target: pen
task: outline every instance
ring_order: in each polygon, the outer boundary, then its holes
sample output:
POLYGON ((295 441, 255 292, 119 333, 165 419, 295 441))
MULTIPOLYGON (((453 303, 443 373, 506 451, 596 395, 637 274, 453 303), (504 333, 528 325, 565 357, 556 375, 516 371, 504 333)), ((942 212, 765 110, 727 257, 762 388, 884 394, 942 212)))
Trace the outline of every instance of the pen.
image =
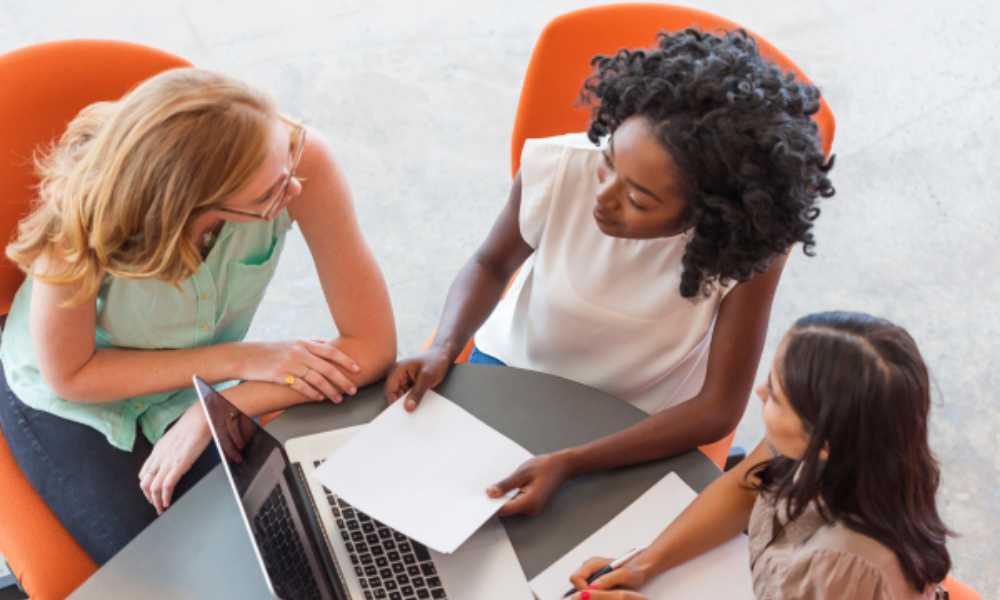
MULTIPOLYGON (((596 571, 592 574, 586 580, 589 585, 601 577, 622 566, 638 554, 642 552, 643 548, 634 548, 604 567, 596 571)), ((571 589, 562 597, 565 598, 570 596, 578 591, 575 589, 571 589)))

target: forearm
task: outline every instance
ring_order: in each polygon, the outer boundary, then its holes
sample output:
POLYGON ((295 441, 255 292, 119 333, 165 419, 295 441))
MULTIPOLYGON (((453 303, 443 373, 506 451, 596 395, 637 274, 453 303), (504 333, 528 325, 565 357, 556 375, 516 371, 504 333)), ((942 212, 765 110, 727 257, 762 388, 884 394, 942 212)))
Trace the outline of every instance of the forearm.
MULTIPOLYGON (((310 400, 287 386, 264 382, 249 381, 239 384, 222 392, 226 399, 248 416, 255 417, 284 409, 310 400)), ((207 439, 210 434, 204 414, 199 402, 195 402, 187 409, 178 422, 189 422, 192 426, 197 427, 198 435, 207 439)))
POLYGON ((638 565, 649 578, 686 562, 728 541, 747 528, 756 493, 741 486, 739 479, 734 472, 729 472, 712 483, 659 535, 649 548, 636 558, 638 565))
POLYGON ((635 559, 639 567, 650 577, 690 560, 722 544, 747 529, 752 509, 758 493, 748 485, 746 478, 748 469, 770 458, 765 446, 761 443, 741 465, 721 476, 708 486, 691 503, 654 541, 650 546, 635 559))
POLYGON ((690 400, 651 416, 624 430, 564 451, 574 475, 644 462, 682 453, 719 439, 725 435, 734 427, 742 413, 735 415, 728 415, 707 398, 697 396, 690 400))
POLYGON ((265 382, 247 381, 228 389, 223 392, 224 397, 248 416, 255 417, 285 409, 302 403, 311 401, 288 386, 265 382))
POLYGON ((71 374, 60 376, 58 381, 49 381, 55 392, 67 400, 86 403, 110 402, 132 397, 169 391, 191 385, 191 375, 197 374, 207 381, 213 383, 239 377, 240 343, 227 343, 187 349, 167 350, 142 350, 111 348, 97 349, 81 367, 71 374))
POLYGON ((461 270, 449 290, 433 344, 449 353, 451 360, 455 359, 461 352, 465 345, 494 310, 504 291, 509 277, 487 268, 474 256, 461 270))

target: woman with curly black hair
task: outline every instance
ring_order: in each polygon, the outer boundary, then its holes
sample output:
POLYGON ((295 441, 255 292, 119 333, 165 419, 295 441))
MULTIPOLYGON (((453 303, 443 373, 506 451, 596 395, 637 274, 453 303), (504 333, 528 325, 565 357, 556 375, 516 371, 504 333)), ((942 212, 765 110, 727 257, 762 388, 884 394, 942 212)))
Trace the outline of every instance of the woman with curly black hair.
POLYGON ((772 300, 788 251, 798 242, 811 254, 817 198, 834 194, 812 116, 819 108, 819 92, 760 57, 754 40, 741 31, 715 35, 690 30, 660 34, 658 47, 598 57, 581 96, 594 107, 589 132, 527 141, 508 202, 486 240, 453 282, 433 345, 427 351, 396 364, 385 385, 389 402, 409 392, 405 408, 414 411, 425 390, 439 384, 469 338, 476 333, 476 348, 469 362, 508 365, 551 373, 588 384, 629 402, 654 416, 628 429, 579 447, 536 457, 489 491, 494 497, 518 487, 522 493, 505 505, 500 514, 537 513, 563 481, 579 473, 631 464, 683 452, 721 438, 735 428, 745 408, 764 343, 772 300), (505 284, 520 266, 520 272, 501 301, 505 284))

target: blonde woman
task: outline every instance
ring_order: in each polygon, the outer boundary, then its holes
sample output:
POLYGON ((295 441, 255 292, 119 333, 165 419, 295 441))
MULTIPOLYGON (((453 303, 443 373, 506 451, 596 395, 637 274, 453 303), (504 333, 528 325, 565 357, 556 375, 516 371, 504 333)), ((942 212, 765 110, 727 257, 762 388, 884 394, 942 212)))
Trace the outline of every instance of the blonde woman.
POLYGON ((322 136, 281 116, 268 97, 235 80, 199 69, 178 69, 151 78, 117 101, 89 105, 72 121, 63 137, 38 159, 39 199, 6 252, 28 275, 15 298, 0 345, 5 395, 0 402, 0 424, 22 470, 77 541, 96 562, 104 563, 216 463, 206 423, 189 385, 192 373, 231 387, 227 396, 252 415, 308 401, 340 400, 385 374, 396 353, 395 331, 386 285, 356 222, 350 192, 322 136), (293 223, 298 223, 310 249, 339 338, 253 343, 243 341, 293 223))

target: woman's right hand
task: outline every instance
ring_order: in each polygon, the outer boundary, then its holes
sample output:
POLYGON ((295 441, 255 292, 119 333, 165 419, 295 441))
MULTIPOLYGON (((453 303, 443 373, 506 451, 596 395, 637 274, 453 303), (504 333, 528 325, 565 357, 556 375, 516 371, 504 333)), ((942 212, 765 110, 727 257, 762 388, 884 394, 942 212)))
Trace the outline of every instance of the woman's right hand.
POLYGON ((413 357, 397 362, 393 367, 387 378, 385 386, 385 395, 387 402, 392 403, 409 391, 404 408, 408 411, 412 411, 416 409, 426 391, 439 385, 445 378, 454 360, 453 356, 445 348, 433 347, 413 357))
POLYGON ((648 600, 647 597, 637 592, 622 589, 608 590, 581 590, 568 597, 568 600, 648 600))
POLYGON ((352 358, 339 349, 332 340, 297 340, 276 342, 255 342, 242 344, 240 378, 247 381, 261 381, 287 385, 307 398, 318 401, 328 398, 335 403, 341 402, 344 395, 354 395, 357 390, 356 383, 348 376, 360 372, 360 367, 352 358))
POLYGON ((487 489, 487 495, 493 498, 500 498, 516 488, 518 493, 501 507, 497 514, 502 517, 514 515, 523 515, 534 516, 540 513, 551 497, 567 479, 574 475, 569 451, 559 451, 540 455, 530 459, 521 465, 511 475, 487 489))
MULTIPOLYGON (((621 588, 632 590, 638 589, 645 584, 648 578, 646 571, 641 566, 643 560, 638 560, 642 555, 641 553, 618 568, 598 578, 592 583, 588 584, 587 579, 593 574, 611 563, 612 559, 601 557, 595 557, 588 560, 575 572, 571 575, 570 580, 573 586, 582 592, 589 591, 589 597, 594 599, 607 598, 637 599, 644 597, 632 592, 624 592, 621 588), (617 590, 620 595, 604 592, 606 590, 617 590)), ((573 598, 581 597, 574 594, 573 598)))

